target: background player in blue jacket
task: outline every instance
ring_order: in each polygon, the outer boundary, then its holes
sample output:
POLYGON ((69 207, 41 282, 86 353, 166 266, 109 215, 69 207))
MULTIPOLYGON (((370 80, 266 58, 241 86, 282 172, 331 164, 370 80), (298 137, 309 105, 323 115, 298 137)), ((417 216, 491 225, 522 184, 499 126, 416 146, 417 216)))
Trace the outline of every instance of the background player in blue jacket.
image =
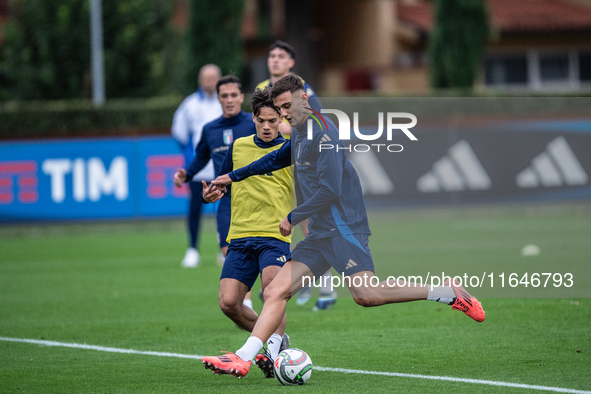
MULTIPOLYGON (((174 182, 178 186, 187 181, 204 168, 210 159, 213 161, 215 176, 219 175, 222 164, 229 148, 235 139, 252 135, 256 133, 255 125, 252 120, 252 115, 241 110, 241 106, 244 99, 241 82, 237 77, 231 75, 220 78, 216 86, 219 101, 222 106, 223 115, 206 124, 203 128, 201 139, 196 149, 196 154, 193 160, 186 169, 179 169, 174 176, 174 182)), ((228 245, 226 240, 230 223, 230 198, 223 198, 220 202, 217 213, 217 227, 220 247, 225 257, 228 245)))
POLYGON ((369 228, 358 175, 347 157, 336 126, 326 117, 326 126, 313 125, 312 139, 308 139, 306 123, 309 116, 305 111, 308 104, 303 84, 298 76, 291 74, 278 81, 271 90, 271 95, 282 114, 296 129, 290 140, 279 149, 254 162, 250 165, 220 178, 213 183, 221 185, 245 179, 252 175, 264 173, 289 166, 294 162, 293 176, 298 205, 280 222, 280 234, 289 236, 294 225, 309 217, 310 235, 298 244, 292 253, 292 259, 286 263, 265 291, 265 304, 250 337, 236 353, 218 357, 203 357, 202 361, 206 368, 240 377, 245 376, 252 364, 252 360, 265 342, 281 323, 288 300, 301 289, 305 278, 317 277, 332 266, 337 272, 342 274, 355 302, 364 307, 371 307, 403 302, 422 300, 431 300, 447 304, 480 322, 484 320, 485 316, 480 302, 454 281, 449 281, 442 287, 431 287, 421 284, 408 282, 401 286, 382 281, 374 285, 374 266, 369 247, 369 228), (320 145, 328 141, 342 148, 338 150, 334 148, 320 151, 320 145))

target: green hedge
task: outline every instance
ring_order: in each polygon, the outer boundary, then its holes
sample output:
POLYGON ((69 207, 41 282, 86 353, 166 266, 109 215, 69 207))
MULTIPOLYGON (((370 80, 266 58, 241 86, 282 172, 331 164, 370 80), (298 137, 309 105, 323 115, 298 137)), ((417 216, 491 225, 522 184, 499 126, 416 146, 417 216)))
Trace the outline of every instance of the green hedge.
POLYGON ((137 130, 148 130, 157 128, 170 127, 174 112, 182 101, 182 97, 161 97, 146 99, 125 99, 108 101, 103 107, 95 108, 89 100, 10 102, 0 104, 0 138, 5 139, 32 138, 45 138, 69 136, 124 135, 142 133, 137 130))
MULTIPOLYGON (((174 113, 184 98, 179 95, 146 99, 130 99, 110 100, 102 108, 94 108, 89 100, 59 101, 0 102, 0 139, 7 140, 37 138, 88 137, 105 136, 124 136, 148 134, 169 134, 174 113)), ((423 119, 443 117, 490 116, 507 116, 532 115, 556 117, 565 116, 589 116, 590 98, 573 96, 553 97, 445 97, 374 97, 368 96, 363 98, 344 97, 320 98, 326 108, 338 108, 349 114, 360 112, 360 121, 365 121, 364 116, 368 116, 370 121, 376 121, 375 112, 388 112, 404 109, 423 119)), ((250 95, 246 94, 242 109, 250 112, 250 95)))
MULTIPOLYGON (((180 96, 170 96, 145 99, 129 99, 109 100, 102 108, 95 108, 90 101, 85 100, 8 102, 0 103, 0 139, 17 139, 71 137, 100 136, 135 135, 161 133, 169 133, 174 113, 184 98, 180 96)), ((243 108, 248 111, 250 107, 250 97, 245 97, 243 108)))

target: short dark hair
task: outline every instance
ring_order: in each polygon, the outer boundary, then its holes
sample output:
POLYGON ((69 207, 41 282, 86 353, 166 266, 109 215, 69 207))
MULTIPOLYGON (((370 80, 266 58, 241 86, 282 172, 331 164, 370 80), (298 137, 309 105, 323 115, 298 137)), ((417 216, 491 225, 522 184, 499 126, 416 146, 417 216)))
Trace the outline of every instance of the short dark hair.
POLYGON ((271 89, 270 94, 271 100, 282 94, 288 91, 291 93, 301 90, 305 91, 305 87, 301 78, 295 74, 289 73, 274 83, 271 89))
POLYGON ((296 53, 293 47, 287 43, 283 41, 279 40, 277 40, 271 46, 270 45, 269 52, 273 50, 274 49, 279 48, 284 50, 289 54, 291 58, 295 60, 296 56, 296 53))
POLYGON ((240 91, 242 94, 242 86, 240 80, 236 76, 232 75, 228 75, 221 77, 218 81, 216 85, 216 91, 219 95, 219 90, 220 86, 225 85, 223 84, 235 83, 237 84, 240 91))
POLYGON ((279 109, 274 105, 273 101, 270 96, 270 89, 269 85, 264 89, 258 89, 253 93, 251 97, 251 101, 252 111, 255 116, 259 115, 261 108, 272 108, 280 115, 279 109))

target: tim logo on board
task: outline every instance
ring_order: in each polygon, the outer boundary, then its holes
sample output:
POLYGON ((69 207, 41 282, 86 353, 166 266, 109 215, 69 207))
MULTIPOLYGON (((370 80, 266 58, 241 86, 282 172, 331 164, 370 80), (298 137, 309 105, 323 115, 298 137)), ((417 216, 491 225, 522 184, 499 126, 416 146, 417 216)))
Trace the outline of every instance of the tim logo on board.
POLYGON ((130 171, 138 171, 137 167, 131 168, 132 149, 124 143, 112 144, 101 141, 94 144, 76 142, 60 143, 10 144, 0 147, 0 215, 0 221, 20 220, 131 217, 136 213, 132 195, 137 188, 129 179, 130 171))
POLYGON ((97 157, 92 157, 87 160, 81 158, 71 159, 64 158, 44 160, 42 164, 42 172, 50 178, 51 199, 55 203, 63 203, 67 193, 71 193, 73 200, 77 202, 83 202, 87 200, 97 202, 104 196, 112 196, 119 201, 125 201, 129 195, 128 172, 128 163, 126 157, 118 156, 111 161, 110 165, 107 169, 101 158, 97 157), (66 189, 66 177, 71 179, 71 190, 66 189))

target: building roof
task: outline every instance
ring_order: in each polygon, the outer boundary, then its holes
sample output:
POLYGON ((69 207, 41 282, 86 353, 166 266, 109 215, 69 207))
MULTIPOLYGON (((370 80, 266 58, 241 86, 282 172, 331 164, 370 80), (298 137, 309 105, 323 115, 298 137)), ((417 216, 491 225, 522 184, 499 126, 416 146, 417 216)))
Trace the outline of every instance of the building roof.
MULTIPOLYGON (((591 29, 591 7, 587 7, 563 0, 487 0, 492 27, 503 32, 534 32, 580 30, 591 29)), ((431 31, 433 27, 433 3, 425 0, 419 0, 411 3, 398 2, 397 9, 398 19, 413 25, 424 31, 431 31)))

